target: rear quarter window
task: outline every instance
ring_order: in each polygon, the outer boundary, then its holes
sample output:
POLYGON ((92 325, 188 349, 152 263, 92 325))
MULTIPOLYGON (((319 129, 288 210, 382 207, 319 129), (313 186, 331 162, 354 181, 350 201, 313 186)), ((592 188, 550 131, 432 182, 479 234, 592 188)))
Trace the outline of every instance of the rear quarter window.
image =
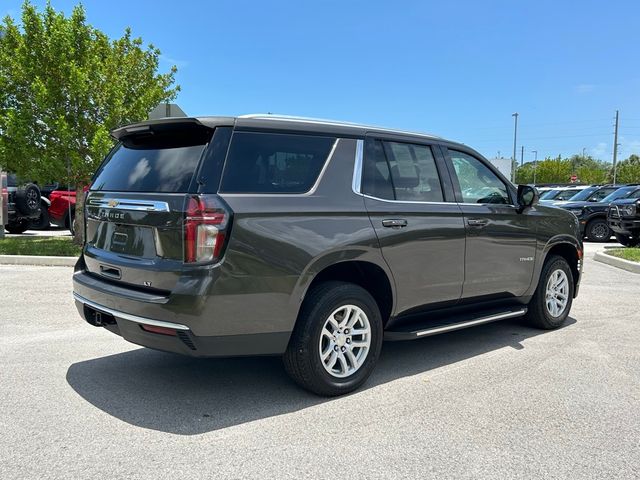
POLYGON ((337 138, 320 136, 250 132, 234 132, 223 173, 220 191, 224 193, 262 193, 266 194, 307 193, 316 182, 337 138))

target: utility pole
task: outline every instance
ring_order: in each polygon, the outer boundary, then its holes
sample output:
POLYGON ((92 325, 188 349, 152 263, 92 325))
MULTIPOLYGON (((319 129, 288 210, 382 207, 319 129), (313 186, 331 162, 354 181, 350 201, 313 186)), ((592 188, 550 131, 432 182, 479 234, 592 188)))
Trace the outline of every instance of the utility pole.
POLYGON ((534 172, 533 183, 535 186, 536 181, 537 163, 537 156, 538 152, 537 150, 533 150, 532 152, 534 155, 534 172))
POLYGON ((523 166, 524 160, 523 162, 524 154, 524 146, 521 146, 521 166, 523 166))
POLYGON ((515 183, 515 170, 514 166, 517 161, 516 153, 517 145, 517 130, 518 118, 519 114, 516 112, 511 115, 515 118, 514 125, 514 137, 513 152, 511 170, 511 181, 515 183))
POLYGON ((583 159, 586 158, 586 148, 583 148, 582 151, 582 155, 583 159))
POLYGON ((619 112, 620 111, 616 110, 615 121, 614 139, 613 152, 613 184, 616 184, 617 157, 618 139, 619 116, 619 112))

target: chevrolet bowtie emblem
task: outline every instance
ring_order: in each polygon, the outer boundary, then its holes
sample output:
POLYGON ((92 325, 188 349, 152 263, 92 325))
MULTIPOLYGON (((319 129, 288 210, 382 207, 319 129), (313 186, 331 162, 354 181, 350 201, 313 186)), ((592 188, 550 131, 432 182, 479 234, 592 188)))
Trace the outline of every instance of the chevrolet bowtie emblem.
POLYGON ((118 200, 112 199, 108 201, 107 205, 112 208, 113 208, 119 205, 120 202, 118 200))

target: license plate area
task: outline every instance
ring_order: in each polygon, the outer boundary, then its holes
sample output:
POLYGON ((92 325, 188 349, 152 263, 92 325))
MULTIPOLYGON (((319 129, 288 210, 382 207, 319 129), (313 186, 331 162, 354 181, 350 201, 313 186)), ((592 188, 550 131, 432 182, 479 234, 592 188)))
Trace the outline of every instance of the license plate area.
POLYGON ((152 227, 147 227, 130 225, 110 224, 110 235, 107 235, 108 241, 108 250, 114 253, 144 258, 153 258, 156 254, 155 249, 155 245, 152 227))

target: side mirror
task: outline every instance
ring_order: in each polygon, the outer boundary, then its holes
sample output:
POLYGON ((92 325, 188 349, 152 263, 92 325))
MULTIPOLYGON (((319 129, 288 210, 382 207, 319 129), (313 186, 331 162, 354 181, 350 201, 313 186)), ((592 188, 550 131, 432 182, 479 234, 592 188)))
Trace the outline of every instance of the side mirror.
POLYGON ((517 197, 518 207, 519 207, 518 211, 521 213, 525 209, 533 206, 538 203, 539 197, 537 190, 533 187, 529 185, 518 185, 517 197))
POLYGON ((600 200, 596 197, 592 197, 587 201, 592 202, 597 202, 600 200))

